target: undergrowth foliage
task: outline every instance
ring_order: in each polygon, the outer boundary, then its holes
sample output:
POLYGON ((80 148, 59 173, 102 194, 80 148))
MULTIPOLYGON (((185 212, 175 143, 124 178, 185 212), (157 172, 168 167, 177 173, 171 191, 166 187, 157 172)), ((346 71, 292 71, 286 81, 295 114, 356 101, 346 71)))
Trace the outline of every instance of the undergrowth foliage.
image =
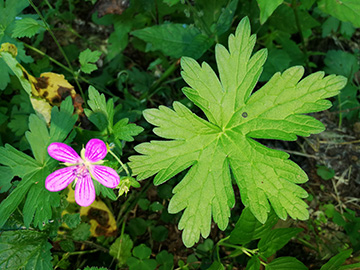
POLYGON ((179 228, 184 230, 182 236, 185 246, 190 247, 199 240, 200 233, 205 239, 210 234, 211 216, 222 231, 227 228, 231 208, 235 201, 230 175, 233 175, 240 190, 242 202, 261 223, 265 223, 272 206, 278 216, 284 220, 290 215, 293 219, 307 220, 309 216, 306 203, 301 199, 307 197, 307 192, 296 184, 304 183, 309 179, 298 165, 288 159, 289 154, 268 148, 253 139, 265 139, 296 140, 297 136, 306 136, 324 131, 323 123, 303 113, 317 112, 331 107, 331 102, 324 99, 337 95, 347 82, 345 77, 333 75, 324 77, 324 72, 318 72, 301 79, 305 70, 298 66, 290 68, 282 73, 277 73, 262 87, 252 94, 263 68, 267 53, 266 48, 252 55, 256 39, 255 35, 251 35, 249 20, 245 17, 237 27, 235 34, 229 36, 229 52, 223 45, 217 45, 215 54, 219 73, 219 79, 207 63, 200 65, 193 59, 184 57, 181 62, 182 76, 190 86, 183 89, 184 94, 206 114, 207 121, 195 115, 185 106, 178 102, 173 103, 174 111, 161 105, 159 109, 149 109, 144 111, 144 117, 150 123, 156 126, 153 133, 171 141, 154 141, 136 146, 136 151, 143 155, 130 157, 132 171, 141 180, 156 174, 154 181, 155 185, 162 184, 183 170, 191 166, 186 176, 173 190, 174 196, 169 203, 169 213, 176 213, 185 209, 184 213, 179 223, 179 228))
MULTIPOLYGON (((351 125, 356 137, 360 115, 358 34, 360 2, 349 0, 192 0, 64 1, 0 0, 0 269, 53 269, 104 270, 110 269, 151 270, 193 269, 298 270, 360 269, 360 242, 357 198, 343 199, 338 188, 345 183, 353 186, 358 164, 351 164, 347 171, 341 173, 322 161, 327 152, 320 153, 307 137, 325 130, 324 123, 336 125, 345 138, 346 125, 351 125), (287 152, 307 158, 309 166, 297 159, 296 164, 287 152), (326 199, 331 183, 337 199, 326 199), (287 146, 302 149, 298 151, 286 150, 287 146), (331 108, 331 112, 314 114, 331 108)), ((350 146, 358 141, 345 141, 344 145, 350 146)))

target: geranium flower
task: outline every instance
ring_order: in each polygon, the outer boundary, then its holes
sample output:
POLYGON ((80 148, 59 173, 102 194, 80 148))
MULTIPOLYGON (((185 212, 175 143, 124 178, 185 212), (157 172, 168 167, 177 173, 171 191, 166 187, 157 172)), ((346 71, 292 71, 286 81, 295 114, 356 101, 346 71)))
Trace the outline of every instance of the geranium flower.
POLYGON ((73 148, 63 143, 51 143, 48 147, 48 152, 51 157, 64 163, 67 167, 55 171, 48 176, 45 181, 45 186, 47 190, 54 192, 65 189, 71 182, 76 181, 75 192, 75 201, 81 206, 89 206, 95 199, 96 194, 92 178, 93 178, 103 185, 110 188, 116 188, 120 180, 119 176, 115 170, 109 167, 100 165, 107 153, 107 148, 104 142, 98 139, 91 139, 81 151, 81 157, 77 154, 73 148))

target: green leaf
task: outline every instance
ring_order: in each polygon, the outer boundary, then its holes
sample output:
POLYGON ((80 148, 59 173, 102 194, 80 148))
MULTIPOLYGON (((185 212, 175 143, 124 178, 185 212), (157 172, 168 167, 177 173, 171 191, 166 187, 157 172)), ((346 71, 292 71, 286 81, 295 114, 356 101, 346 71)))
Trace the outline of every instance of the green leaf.
POLYGON ((162 250, 161 252, 156 255, 156 260, 159 265, 159 270, 170 270, 174 269, 174 258, 173 254, 168 253, 166 250, 162 250))
POLYGON ((91 233, 90 234, 90 229, 91 225, 86 223, 80 223, 80 225, 75 228, 71 233, 74 240, 77 241, 85 241, 89 238, 91 233))
POLYGON ((118 260, 118 266, 121 267, 125 265, 127 260, 127 259, 131 257, 131 251, 133 247, 133 242, 128 234, 124 234, 123 235, 116 239, 115 241, 110 247, 109 254, 118 260))
POLYGON ((81 52, 79 56, 79 60, 81 67, 81 71, 85 73, 89 74, 93 71, 97 69, 97 67, 94 63, 98 61, 102 53, 102 52, 95 50, 96 51, 91 51, 91 50, 87 48, 86 50, 81 52))
POLYGON ((257 270, 261 269, 260 266, 261 265, 259 257, 255 256, 253 256, 248 262, 245 270, 257 270))
POLYGON ((277 7, 283 3, 283 0, 274 0, 270 1, 266 0, 257 0, 260 10, 260 23, 263 24, 264 24, 269 17, 270 17, 277 7))
POLYGON ((324 60, 324 62, 326 66, 324 69, 328 74, 337 74, 342 75, 346 77, 347 77, 350 82, 354 75, 359 69, 359 64, 356 56, 347 52, 342 51, 338 50, 339 51, 333 50, 329 50, 326 54, 326 56, 324 60))
POLYGON ((150 257, 151 253, 151 249, 144 244, 140 244, 140 245, 135 247, 133 251, 133 255, 138 258, 141 259, 146 259, 150 257))
POLYGON ((7 192, 10 188, 12 186, 11 181, 13 179, 14 175, 12 169, 8 167, 2 166, 0 166, 0 176, 1 174, 0 183, 0 193, 2 193, 7 192))
POLYGON ((74 214, 66 214, 61 218, 63 218, 63 222, 65 222, 67 226, 71 229, 73 229, 77 227, 80 224, 81 220, 79 212, 74 214))
POLYGON ((223 9, 220 15, 216 25, 216 34, 219 35, 220 35, 228 31, 232 24, 234 15, 237 8, 238 2, 238 0, 232 0, 227 6, 225 9, 223 9))
POLYGON ((229 241, 234 244, 244 244, 248 243, 253 240, 261 238, 265 234, 278 222, 278 218, 274 212, 275 211, 271 211, 267 220, 265 224, 260 223, 251 212, 250 208, 245 208, 242 212, 240 217, 230 235, 229 241))
POLYGON ((360 3, 359 1, 349 0, 344 0, 340 1, 336 0, 322 0, 318 2, 318 6, 323 12, 327 13, 344 22, 350 22, 356 27, 360 27, 360 23, 359 19, 360 15, 360 3))
POLYGON ((290 270, 288 269, 295 270, 306 270, 308 269, 304 264, 293 257, 279 257, 281 258, 277 258, 270 263, 265 266, 265 269, 268 270, 290 270))
POLYGON ((351 256, 353 250, 351 249, 347 249, 349 250, 345 250, 339 253, 330 259, 327 263, 322 266, 320 270, 338 270, 341 265, 351 256))
POLYGON ((331 168, 329 168, 325 166, 318 166, 317 171, 316 171, 319 176, 324 180, 329 180, 335 176, 335 171, 331 168))
POLYGON ((138 126, 135 124, 128 124, 129 119, 125 118, 123 119, 122 119, 115 124, 113 128, 113 131, 115 138, 122 140, 129 141, 134 141, 134 139, 133 137, 138 135, 139 134, 144 130, 142 127, 138 126))
POLYGON ((200 234, 204 237, 209 236, 211 225, 211 216, 222 231, 227 227, 230 214, 230 208, 234 206, 235 200, 231 180, 231 174, 235 178, 240 190, 242 201, 261 223, 265 223, 272 206, 275 212, 284 221, 288 215, 295 219, 307 220, 308 216, 307 204, 301 199, 307 197, 307 192, 296 184, 304 183, 308 180, 307 176, 298 165, 288 159, 289 154, 268 148, 253 139, 277 139, 293 141, 299 136, 306 136, 323 131, 324 127, 320 121, 303 114, 328 109, 332 103, 325 99, 338 94, 340 89, 346 84, 346 78, 333 75, 325 77, 322 71, 310 75, 300 81, 305 71, 299 66, 290 68, 282 73, 276 73, 267 84, 251 95, 261 73, 266 57, 266 50, 261 50, 251 56, 255 41, 255 35, 250 35, 250 21, 246 18, 240 22, 235 34, 229 36, 229 51, 219 43, 216 47, 216 58, 220 79, 207 63, 200 65, 194 60, 186 57, 182 58, 182 77, 191 86, 183 88, 184 94, 196 105, 202 109, 208 121, 200 118, 179 102, 174 102, 173 110, 164 106, 144 111, 144 117, 150 123, 156 126, 154 133, 168 141, 154 141, 136 146, 134 150, 143 155, 130 157, 130 166, 134 174, 141 180, 156 174, 153 182, 157 185, 162 184, 180 172, 190 167, 188 173, 173 190, 174 195, 169 203, 169 213, 176 213, 185 210, 179 224, 179 228, 184 230, 182 236, 184 244, 189 247, 199 240, 200 234))
POLYGON ((151 249, 149 248, 144 244, 141 244, 133 249, 133 256, 136 256, 134 257, 130 257, 127 261, 130 270, 152 270, 156 268, 157 264, 158 263, 154 260, 149 258, 151 254, 151 249))
POLYGON ((258 244, 259 253, 266 258, 270 257, 272 255, 278 250, 280 249, 284 246, 290 241, 292 237, 296 236, 298 233, 302 231, 302 229, 300 228, 278 228, 280 229, 275 229, 270 231, 265 235, 261 238, 258 244))
POLYGON ((14 38, 19 38, 26 37, 30 38, 37 34, 41 29, 45 29, 43 22, 32 18, 23 18, 21 19, 16 21, 12 36, 14 38))
MULTIPOLYGON (((278 7, 274 12, 270 18, 269 16, 268 23, 274 27, 278 30, 286 32, 292 34, 300 32, 297 27, 297 22, 294 13, 293 9, 288 5, 283 4, 278 7)), ((302 9, 298 9, 298 22, 303 32, 307 30, 320 25, 320 23, 311 16, 307 10, 302 9)))
POLYGON ((212 45, 213 41, 203 34, 202 34, 200 30, 192 26, 184 24, 175 24, 169 23, 167 24, 157 25, 134 31, 130 33, 148 43, 148 51, 155 51, 159 50, 167 56, 175 58, 179 58, 183 56, 188 56, 196 59, 200 58, 205 51, 212 45))
POLYGON ((100 94, 93 86, 90 86, 88 90, 89 94, 89 97, 88 104, 91 109, 92 110, 87 109, 83 109, 86 115, 93 124, 101 131, 105 129, 109 126, 110 126, 109 121, 109 113, 108 113, 106 100, 104 94, 100 94))
POLYGON ((31 85, 29 81, 25 78, 23 74, 23 70, 20 67, 18 62, 14 56, 8 52, 3 51, 1 52, 0 50, 0 58, 2 58, 8 66, 14 73, 19 80, 23 88, 28 94, 30 97, 32 90, 31 85))
POLYGON ((209 270, 222 270, 226 269, 224 267, 220 262, 216 261, 215 262, 214 261, 208 269, 209 270))
POLYGON ((22 230, 18 231, 6 231, 1 233, 0 242, 0 268, 9 270, 28 269, 45 270, 52 269, 52 264, 51 262, 52 258, 50 250, 52 248, 51 244, 47 242, 47 235, 33 230, 22 230))
POLYGON ((268 81, 273 75, 275 73, 280 71, 281 72, 288 68, 290 65, 291 59, 288 53, 285 51, 281 49, 274 49, 269 52, 268 58, 264 65, 264 70, 259 79, 259 81, 268 81))
POLYGON ((52 207, 57 207, 60 203, 60 195, 56 192, 51 192, 45 189, 45 179, 52 171, 56 166, 57 162, 49 157, 47 153, 47 148, 50 143, 56 141, 60 142, 64 141, 72 129, 77 119, 77 115, 72 115, 73 109, 71 96, 61 103, 60 111, 55 106, 52 110, 52 118, 49 132, 44 121, 34 114, 30 115, 29 127, 30 131, 26 132, 26 136, 32 150, 35 159, 21 152, 9 145, 5 145, 5 147, 0 147, 0 164, 5 165, 11 169, 13 174, 19 176, 22 180, 6 199, 1 202, 0 207, 0 227, 2 227, 10 216, 20 204, 26 196, 26 200, 23 210, 25 226, 29 226, 33 220, 35 226, 41 228, 51 220, 52 216, 52 207))

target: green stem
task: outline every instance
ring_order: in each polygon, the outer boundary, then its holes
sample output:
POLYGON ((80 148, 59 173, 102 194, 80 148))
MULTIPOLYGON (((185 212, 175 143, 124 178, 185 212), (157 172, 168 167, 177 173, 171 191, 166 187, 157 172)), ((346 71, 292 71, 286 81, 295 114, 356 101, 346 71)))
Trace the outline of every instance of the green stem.
POLYGON ((79 89, 81 95, 86 105, 86 101, 85 96, 83 92, 82 88, 78 80, 78 76, 74 71, 72 66, 67 56, 64 51, 53 32, 43 16, 32 0, 28 0, 30 4, 36 12, 40 18, 44 23, 46 29, 49 33, 53 39, 59 50, 63 56, 68 66, 69 70, 71 70, 71 73, 74 77, 76 83, 79 89))
POLYGON ((117 160, 124 170, 126 172, 127 176, 130 176, 130 173, 127 167, 111 150, 112 149, 109 149, 109 153, 117 160))
POLYGON ((176 69, 177 71, 177 69, 179 65, 179 61, 177 59, 162 75, 150 88, 149 90, 140 97, 140 100, 148 99, 152 96, 158 91, 159 87, 167 78, 173 74, 176 69))
MULTIPOLYGON (((25 47, 26 47, 41 55, 42 56, 47 58, 52 62, 65 70, 70 73, 75 77, 72 70, 67 67, 55 59, 38 49, 28 44, 24 43, 23 43, 25 47)), ((115 95, 108 90, 106 89, 104 89, 97 85, 95 85, 97 89, 104 93, 105 93, 113 97, 115 97, 115 95)), ((89 85, 92 85, 92 83, 85 78, 80 75, 78 78, 85 83, 89 85)))
POLYGON ((52 62, 56 64, 62 68, 70 73, 73 73, 73 71, 55 59, 50 56, 46 54, 40 50, 28 44, 24 43, 23 43, 25 47, 26 47, 43 56, 46 57, 52 62))
POLYGON ((126 220, 126 218, 130 210, 134 208, 138 201, 144 193, 146 193, 149 188, 151 185, 151 181, 147 181, 147 182, 142 188, 139 194, 132 192, 131 194, 122 206, 117 217, 117 224, 120 224, 126 220), (124 215, 123 213, 125 212, 126 214, 124 215), (136 195, 136 199, 135 197, 136 195))
POLYGON ((303 35, 302 28, 300 22, 298 11, 297 6, 298 8, 297 1, 298 0, 292 0, 292 4, 291 5, 294 12, 295 20, 298 31, 300 36, 302 47, 303 52, 305 56, 305 62, 307 69, 308 67, 309 72, 311 72, 311 68, 309 62, 309 57, 305 42, 304 36, 303 35))

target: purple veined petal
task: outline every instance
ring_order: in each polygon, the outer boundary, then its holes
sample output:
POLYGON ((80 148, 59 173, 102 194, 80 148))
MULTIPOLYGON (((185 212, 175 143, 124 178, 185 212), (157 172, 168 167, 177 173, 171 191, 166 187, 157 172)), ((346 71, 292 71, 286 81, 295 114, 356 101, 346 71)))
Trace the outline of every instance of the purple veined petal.
POLYGON ((94 202, 96 195, 94 186, 93 181, 91 178, 90 174, 86 172, 78 179, 76 184, 75 191, 75 200, 78 205, 85 207, 90 205, 94 202))
POLYGON ((120 178, 117 172, 113 169, 109 167, 105 166, 95 165, 91 165, 90 168, 91 173, 94 178, 103 185, 110 188, 114 188, 119 184, 120 180, 120 178))
POLYGON ((80 157, 73 148, 63 143, 55 142, 56 143, 51 143, 48 147, 48 152, 51 157, 57 160, 68 163, 78 163, 82 161, 80 157))
POLYGON ((92 139, 86 144, 85 151, 85 159, 90 162, 96 162, 101 160, 105 157, 107 153, 107 149, 106 145, 102 140, 98 139, 92 139))
POLYGON ((75 166, 69 166, 71 167, 66 167, 55 171, 49 175, 47 177, 45 181, 45 186, 47 190, 54 192, 62 190, 66 188, 71 182, 75 180, 77 173, 77 167, 75 166))

